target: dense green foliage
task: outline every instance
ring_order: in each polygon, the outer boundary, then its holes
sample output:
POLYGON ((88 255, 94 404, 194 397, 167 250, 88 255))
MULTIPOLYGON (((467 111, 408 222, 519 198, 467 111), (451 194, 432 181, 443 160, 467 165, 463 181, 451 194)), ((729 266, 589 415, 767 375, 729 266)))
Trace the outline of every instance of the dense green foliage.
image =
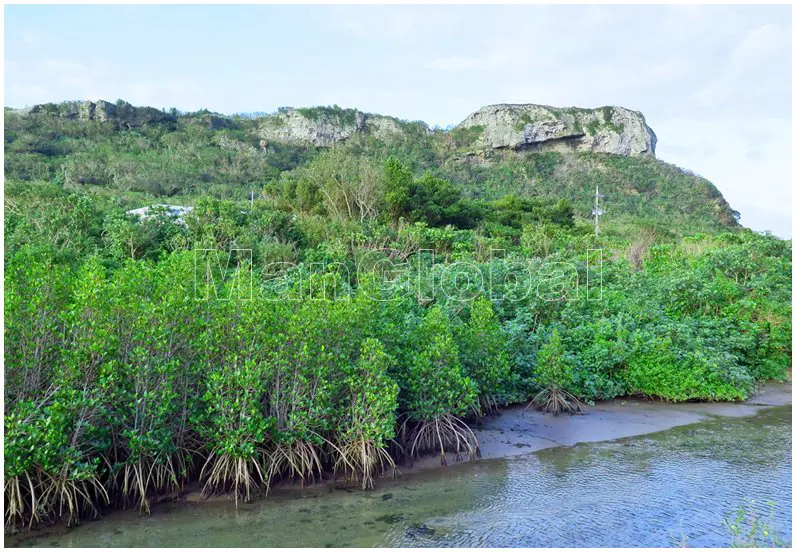
POLYGON ((734 228, 724 201, 708 183, 654 160, 542 153, 507 156, 482 165, 456 164, 456 148, 436 133, 386 144, 365 135, 327 151, 269 143, 267 155, 257 147, 254 119, 232 118, 219 130, 204 113, 180 115, 167 122, 127 129, 44 114, 6 114, 5 216, 5 517, 7 527, 98 512, 107 503, 148 508, 151 500, 199 479, 208 493, 230 491, 243 500, 285 478, 313 481, 331 470, 370 485, 401 456, 435 452, 478 457, 478 443, 465 422, 552 390, 588 402, 633 394, 676 401, 747 399, 760 381, 786 379, 791 362, 791 242, 734 228), (584 216, 595 181, 615 197, 613 221, 597 240, 584 216), (152 203, 177 203, 194 207, 180 220, 161 209, 140 220, 125 211, 152 203))
MULTIPOLYGON (((116 204, 132 208, 159 196, 184 196, 174 203, 192 203, 197 196, 208 195, 218 198, 244 199, 253 191, 294 186, 292 200, 310 201, 293 205, 311 209, 321 202, 311 195, 334 182, 309 182, 304 169, 322 151, 314 147, 272 142, 262 149, 257 129, 281 122, 279 115, 258 117, 220 117, 207 112, 161 114, 157 123, 132 126, 58 116, 60 106, 46 106, 34 113, 5 110, 5 175, 10 181, 57 182, 68 190, 89 190, 102 195, 110 195, 116 204)), ((494 200, 510 194, 549 200, 567 199, 578 219, 589 219, 596 184, 606 196, 606 230, 622 234, 640 222, 676 235, 736 227, 735 215, 716 188, 704 179, 652 158, 551 152, 533 154, 492 150, 472 152, 469 148, 482 129, 477 127, 427 133, 420 124, 393 120, 403 133, 388 141, 367 132, 358 133, 337 146, 353 166, 372 164, 379 169, 390 155, 419 175, 427 171, 442 182, 426 176, 425 185, 405 182, 403 186, 419 185, 431 199, 430 215, 442 223, 456 223, 457 209, 445 214, 456 194, 468 199, 494 200)), ((334 107, 300 108, 297 112, 312 121, 322 118, 353 126, 356 111, 334 107)), ((402 199, 388 188, 388 205, 402 199)), ((335 186, 345 189, 345 170, 335 186)), ((426 206, 402 204, 409 211, 426 206)), ((364 180, 371 186, 378 180, 371 177, 364 180)), ((324 205, 333 214, 333 202, 324 205)))

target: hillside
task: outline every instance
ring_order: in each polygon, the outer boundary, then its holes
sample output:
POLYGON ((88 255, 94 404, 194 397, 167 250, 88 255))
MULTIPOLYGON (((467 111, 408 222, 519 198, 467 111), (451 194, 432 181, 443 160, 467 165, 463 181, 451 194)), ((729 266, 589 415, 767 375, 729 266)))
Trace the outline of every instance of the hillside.
POLYGON ((566 108, 532 105, 495 105, 478 110, 450 130, 431 129, 426 124, 336 107, 284 108, 273 114, 256 116, 224 116, 206 111, 185 113, 101 101, 38 105, 28 110, 5 110, 5 175, 9 182, 53 182, 67 190, 113 196, 122 207, 136 208, 161 197, 174 197, 173 203, 190 203, 202 195, 228 199, 244 199, 290 177, 290 172, 304 170, 319 154, 331 148, 352 159, 363 158, 379 168, 390 155, 404 162, 417 177, 426 172, 451 182, 469 198, 490 201, 510 194, 543 200, 568 199, 577 220, 589 220, 596 185, 605 196, 605 229, 622 233, 629 227, 650 226, 662 234, 679 235, 736 228, 736 216, 718 190, 706 180, 655 158, 656 137, 640 113, 614 106, 595 109, 566 108))

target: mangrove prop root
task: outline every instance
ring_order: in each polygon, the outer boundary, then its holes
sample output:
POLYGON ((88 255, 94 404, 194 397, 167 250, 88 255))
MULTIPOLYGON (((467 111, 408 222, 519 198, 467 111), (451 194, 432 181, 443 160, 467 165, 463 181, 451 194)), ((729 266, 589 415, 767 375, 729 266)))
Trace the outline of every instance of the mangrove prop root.
POLYGON ((148 498, 149 493, 171 490, 177 491, 181 489, 178 473, 182 473, 184 466, 184 459, 181 454, 153 458, 147 455, 140 455, 136 462, 128 462, 120 472, 119 477, 121 481, 117 483, 120 491, 124 508, 130 499, 137 499, 140 514, 150 514, 150 506, 148 498))
POLYGON ((334 472, 344 471, 361 480, 363 489, 374 488, 374 477, 382 474, 388 469, 392 469, 394 477, 397 471, 394 461, 385 448, 375 444, 369 440, 363 439, 356 439, 352 441, 335 447, 338 453, 334 466, 334 472))
POLYGON ((5 532, 12 532, 16 530, 17 526, 24 523, 28 518, 30 527, 41 521, 37 504, 37 487, 33 483, 29 473, 25 472, 24 474, 7 478, 4 485, 5 501, 5 532))
POLYGON ((71 526, 79 523, 82 512, 91 512, 95 518, 99 516, 98 503, 108 504, 110 500, 106 489, 96 476, 89 476, 83 479, 75 479, 70 476, 71 466, 65 465, 55 477, 45 473, 41 486, 42 490, 39 499, 39 506, 45 511, 56 512, 58 516, 67 516, 67 525, 71 526))
POLYGON ((289 445, 279 444, 273 449, 266 452, 267 476, 269 481, 279 476, 298 477, 303 482, 313 482, 323 474, 323 461, 324 455, 322 449, 316 444, 305 441, 298 441, 289 445))
POLYGON ((465 423, 455 416, 446 414, 429 421, 423 421, 406 431, 406 421, 402 432, 406 437, 409 455, 414 456, 431 451, 439 451, 441 464, 447 466, 446 452, 454 452, 456 461, 460 459, 463 454, 467 455, 468 459, 473 460, 480 457, 480 448, 475 434, 465 423))
POLYGON ((267 490, 269 480, 265 477, 261 462, 258 458, 261 454, 257 453, 252 457, 239 457, 224 453, 218 454, 214 452, 209 455, 200 473, 200 479, 207 479, 202 493, 206 495, 210 492, 221 492, 231 489, 234 494, 236 509, 240 497, 247 503, 251 500, 253 492, 258 492, 263 485, 267 490))
POLYGON ((54 521, 57 517, 66 516, 69 527, 79 523, 82 513, 91 512, 95 517, 99 517, 99 503, 109 504, 108 493, 97 477, 91 476, 78 479, 71 477, 71 466, 67 465, 53 476, 37 468, 33 474, 27 472, 7 479, 4 488, 6 502, 5 513, 5 531, 14 531, 19 525, 27 523, 30 528, 46 519, 54 521))
POLYGON ((573 395, 559 387, 548 387, 539 392, 531 401, 526 408, 533 406, 539 411, 555 415, 564 414, 582 414, 586 406, 573 395))

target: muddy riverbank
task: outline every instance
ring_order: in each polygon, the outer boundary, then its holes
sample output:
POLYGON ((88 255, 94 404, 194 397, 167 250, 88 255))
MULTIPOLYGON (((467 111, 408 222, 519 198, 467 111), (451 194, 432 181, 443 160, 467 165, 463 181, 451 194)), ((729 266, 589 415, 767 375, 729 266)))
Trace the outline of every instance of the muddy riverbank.
POLYGON ((483 428, 476 431, 484 458, 497 458, 521 454, 558 446, 570 446, 580 443, 604 441, 627 437, 649 434, 679 426, 696 423, 715 416, 738 417, 750 416, 767 407, 790 405, 792 396, 791 383, 768 386, 744 403, 673 403, 635 399, 620 399, 599 403, 587 409, 586 415, 572 416, 549 416, 520 406, 508 409, 488 421, 483 428))
MULTIPOLYGON (((582 470, 622 483, 622 474, 633 474, 659 455, 670 458, 665 465, 670 478, 690 478, 678 465, 683 441, 707 464, 719 461, 727 481, 741 481, 736 488, 727 488, 718 505, 729 509, 746 494, 790 502, 790 483, 786 489, 769 488, 764 472, 745 475, 724 457, 749 448, 749 463, 762 454, 751 441, 766 433, 768 439, 782 441, 790 426, 791 385, 770 385, 746 403, 697 403, 675 404, 638 400, 617 400, 594 405, 582 416, 547 416, 521 407, 506 409, 501 415, 487 419, 477 431, 484 459, 441 468, 438 458, 425 458, 401 469, 401 478, 379 480, 375 490, 365 492, 336 481, 310 487, 282 486, 273 489, 270 497, 235 509, 231 497, 221 496, 201 501, 199 489, 190 490, 178 501, 156 505, 150 518, 139 518, 134 511, 114 512, 97 522, 88 521, 76 529, 58 527, 5 537, 6 545, 95 545, 146 546, 202 545, 185 531, 190 531, 220 545, 247 546, 329 545, 315 540, 326 537, 339 546, 358 543, 364 546, 382 543, 410 545, 416 540, 445 545, 450 541, 424 533, 422 526, 437 515, 460 517, 471 510, 472 493, 494 494, 497 500, 514 501, 505 495, 518 484, 523 492, 540 492, 536 486, 527 489, 511 474, 518 470, 533 480, 541 466, 550 460, 550 478, 560 464, 582 470), (328 525, 329 535, 272 534, 248 525, 267 519, 290 525, 322 523, 328 525), (333 510, 350 508, 357 521, 349 524, 333 510), (761 424, 763 434, 748 433, 753 424, 761 424), (259 537, 267 541, 246 540, 246 530, 259 537), (761 482, 744 491, 745 479, 761 482), (631 447, 634 453, 646 451, 641 463, 638 454, 628 456, 631 447), (396 525, 403 529, 400 535, 388 532, 396 525), (354 533, 369 535, 363 540, 352 539, 354 533), (369 512, 382 512, 371 521, 369 512), (605 475, 611 468, 620 475, 605 475), (605 459, 607 466, 594 465, 605 459)), ((775 442, 773 451, 790 463, 790 443, 775 442)), ((760 465, 780 478, 781 467, 763 459, 760 465)), ((547 482, 550 492, 560 492, 554 477, 547 482)), ((455 542, 479 546, 458 533, 455 542)), ((484 543, 501 545, 491 536, 484 543)))

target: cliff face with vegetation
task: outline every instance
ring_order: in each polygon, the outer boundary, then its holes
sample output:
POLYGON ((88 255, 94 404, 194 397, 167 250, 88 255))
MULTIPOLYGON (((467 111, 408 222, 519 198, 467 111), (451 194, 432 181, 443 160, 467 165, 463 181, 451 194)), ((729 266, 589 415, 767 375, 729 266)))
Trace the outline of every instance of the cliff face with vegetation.
MULTIPOLYGON (((62 179, 67 186, 96 186, 119 189, 125 196, 136 193, 163 196, 209 193, 218 197, 238 198, 303 168, 326 149, 334 149, 347 156, 380 164, 390 155, 402 160, 417 174, 427 171, 447 180, 473 199, 495 199, 508 194, 569 201, 578 217, 589 220, 596 185, 605 195, 606 225, 655 225, 659 231, 675 233, 737 226, 736 215, 711 182, 654 158, 656 137, 640 113, 615 106, 592 109, 550 107, 531 104, 501 104, 480 108, 450 130, 431 129, 424 123, 337 107, 283 108, 274 113, 251 116, 226 116, 209 112, 182 113, 101 100, 38 105, 28 110, 6 110, 6 176, 24 181, 37 178, 62 179)), ((129 207, 141 207, 136 199, 129 207)))
POLYGON ((150 124, 170 123, 176 121, 176 116, 151 107, 136 107, 127 102, 121 101, 113 103, 102 100, 97 101, 67 102, 59 104, 41 104, 33 106, 29 111, 33 114, 46 114, 65 119, 84 121, 96 121, 115 125, 121 129, 128 129, 150 124))
POLYGON ((425 133, 430 133, 428 126, 424 122, 409 123, 390 117, 365 113, 352 109, 328 108, 301 108, 297 109, 284 109, 274 115, 263 118, 258 129, 258 135, 265 140, 295 144, 312 145, 318 147, 328 147, 350 138, 356 133, 369 134, 380 140, 400 139, 406 136, 406 126, 412 124, 425 133))
MULTIPOLYGON (((604 107, 595 109, 561 108, 531 104, 500 104, 485 107, 474 112, 452 130, 464 146, 479 149, 508 149, 538 151, 580 151, 629 156, 655 155, 656 137, 641 113, 620 107, 604 107)), ((392 117, 336 107, 282 108, 277 113, 259 118, 256 133, 262 140, 327 148, 358 134, 369 135, 384 141, 407 138, 409 128, 427 134, 433 133, 423 121, 408 122, 392 117)), ((115 103, 100 100, 36 105, 29 113, 44 113, 71 120, 109 122, 123 129, 137 128, 143 125, 176 122, 176 116, 150 107, 135 107, 123 100, 115 103)), ((215 126, 224 127, 230 118, 208 113, 215 126)))
POLYGON ((501 104, 482 108, 468 116, 457 128, 466 130, 471 138, 473 147, 522 149, 540 151, 552 150, 557 151, 575 150, 628 156, 655 155, 656 135, 648 126, 642 114, 620 107, 605 107, 596 109, 560 108, 530 104, 501 104))
MULTIPOLYGON (((452 133, 460 138, 463 146, 481 150, 509 148, 516 150, 547 151, 584 151, 629 156, 654 155, 656 140, 654 132, 648 127, 642 114, 619 107, 606 107, 597 109, 559 108, 530 104, 500 104, 479 109, 454 128, 452 133)), ((427 134, 431 134, 430 128, 423 122, 410 123, 391 117, 335 107, 331 108, 285 108, 276 114, 262 118, 257 132, 261 139, 269 141, 327 147, 346 140, 358 133, 386 141, 407 138, 407 125, 427 134)))

